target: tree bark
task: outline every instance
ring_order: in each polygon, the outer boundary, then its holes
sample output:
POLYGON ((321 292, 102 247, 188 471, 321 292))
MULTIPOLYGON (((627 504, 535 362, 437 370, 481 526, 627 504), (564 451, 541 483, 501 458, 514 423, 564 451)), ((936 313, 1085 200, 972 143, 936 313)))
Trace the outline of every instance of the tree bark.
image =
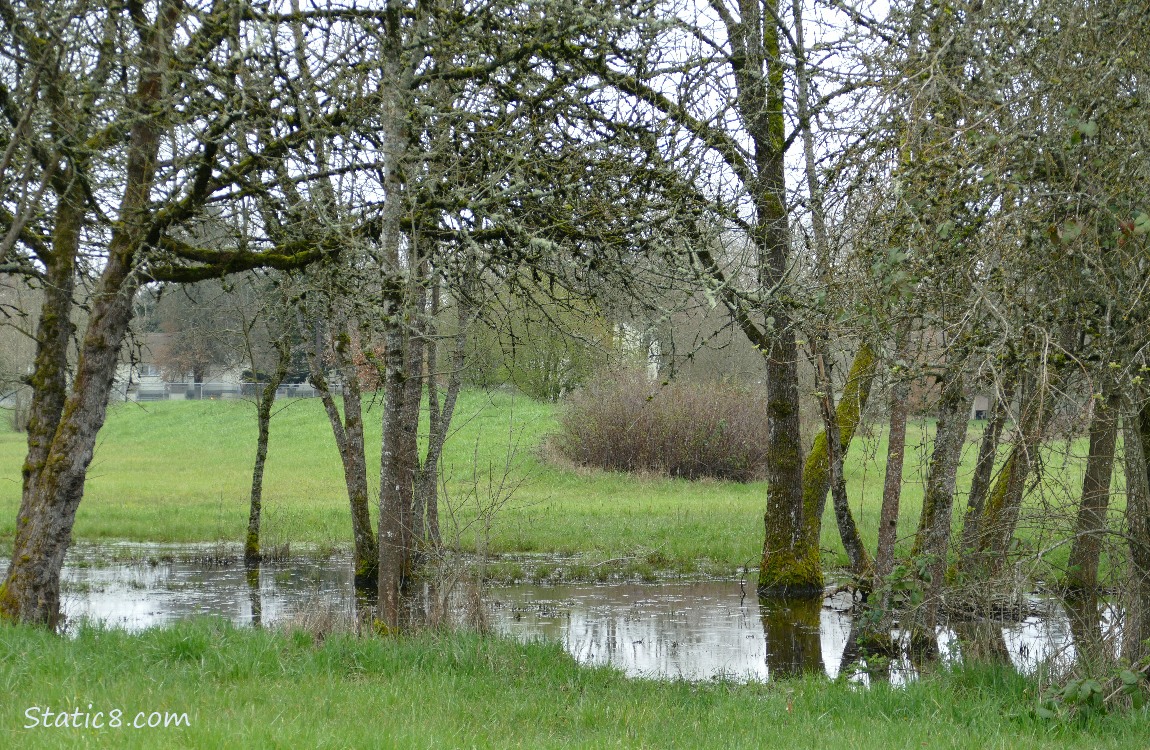
POLYGON ((928 644, 933 641, 939 610, 939 600, 945 576, 951 532, 953 505, 958 466, 966 434, 970 404, 970 397, 965 393, 962 376, 956 372, 944 383, 934 444, 928 475, 919 527, 913 553, 927 556, 927 564, 925 633, 928 644))
POLYGON ((1139 666, 1150 654, 1150 564, 1150 467, 1148 452, 1150 445, 1150 407, 1144 407, 1139 411, 1130 413, 1123 421, 1124 454, 1127 483, 1127 503, 1126 516, 1130 561, 1124 594, 1125 604, 1125 617, 1123 629, 1122 656, 1124 661, 1139 666))
POLYGON ((409 83, 414 71, 409 69, 404 60, 405 36, 404 21, 397 8, 389 7, 382 24, 383 39, 379 118, 384 160, 382 179, 385 196, 379 224, 379 243, 384 330, 384 402, 381 450, 379 515, 377 545, 379 558, 378 587, 380 620, 388 628, 396 630, 400 627, 401 595, 409 550, 406 544, 410 510, 411 476, 404 468, 405 438, 403 423, 406 371, 408 294, 407 284, 414 269, 409 261, 405 266, 401 248, 403 233, 401 224, 406 213, 405 163, 413 148, 410 128, 409 83))
POLYGON ((1023 390, 1023 400, 1020 406, 1020 423, 1014 445, 991 491, 984 508, 980 525, 981 539, 973 562, 986 573, 994 574, 1001 570, 1006 561, 1017 524, 1027 481, 1037 458, 1037 452, 1041 442, 1041 432, 1044 427, 1048 401, 1039 384, 1032 378, 1028 388, 1023 390))
POLYGON ((1117 437, 1120 399, 1112 394, 1095 402, 1089 433, 1089 452, 1084 477, 1082 494, 1068 564, 1066 587, 1073 592, 1095 591, 1098 585, 1098 572, 1102 541, 1107 529, 1107 514, 1117 437))
MULTIPOLYGON (((821 391, 820 403, 824 425, 823 436, 826 442, 826 456, 830 487, 837 525, 842 543, 850 561, 852 573, 861 586, 869 590, 874 574, 874 565, 860 537, 849 505, 843 468, 844 449, 842 443, 843 432, 837 418, 830 376, 821 352, 816 352, 815 356, 821 391)), ((864 344, 856 358, 856 365, 866 373, 852 372, 855 388, 849 393, 845 393, 839 406, 850 403, 848 411, 854 418, 854 426, 860 421, 862 408, 866 399, 860 396, 858 380, 865 376, 866 384, 861 390, 868 395, 875 370, 873 354, 869 354, 869 348, 864 344), (863 356, 865 350, 870 356, 863 356)), ((810 477, 804 471, 804 482, 810 477)), ((852 424, 849 431, 853 436, 854 428, 852 424)), ((816 455, 812 450, 811 459, 816 455)))
POLYGON ((909 389, 906 381, 900 378, 893 383, 891 389, 887 460, 876 552, 874 586, 882 593, 876 602, 873 597, 869 599, 858 636, 869 650, 880 653, 897 653, 897 644, 891 639, 890 632, 894 619, 891 613, 891 587, 887 585, 894 568, 904 458, 909 389))
MULTIPOLYGON (((905 381, 899 379, 892 386, 890 398, 890 410, 886 467, 875 563, 876 580, 880 585, 891 575, 894 565, 905 450, 906 426, 908 414, 909 387, 905 381)), ((888 602, 883 602, 883 610, 887 608, 888 602)))
POLYGON ((405 495, 402 485, 405 480, 402 459, 404 436, 402 419, 404 387, 404 345, 401 324, 397 321, 388 321, 385 337, 384 409, 381 450, 380 508, 377 546, 379 557, 379 599, 381 618, 387 627, 395 629, 400 625, 401 593, 407 551, 404 547, 406 514, 404 503, 405 495))
POLYGON ((964 519, 962 536, 960 565, 964 571, 969 573, 982 535, 982 523, 986 497, 991 484, 994 466, 996 461, 1001 433, 1009 412, 1008 406, 1013 393, 1012 384, 1008 384, 1001 399, 995 398, 991 414, 983 433, 976 465, 968 498, 968 504, 964 519))
POLYGON ((378 552, 369 509, 370 494, 368 484, 361 393, 358 375, 352 354, 350 322, 346 316, 337 314, 332 349, 335 365, 340 374, 343 392, 343 413, 342 418, 325 376, 318 348, 320 332, 316 330, 316 342, 308 352, 310 380, 319 392, 340 456, 350 508, 354 550, 353 569, 357 585, 376 586, 378 574, 378 552))
POLYGON ((408 576, 426 536, 425 519, 425 498, 416 492, 421 466, 418 441, 420 417, 426 373, 425 366, 426 337, 424 328, 425 322, 426 293, 422 286, 422 279, 426 271, 426 263, 421 263, 412 270, 407 299, 405 338, 406 345, 404 370, 405 376, 401 414, 403 436, 402 449, 401 487, 404 494, 403 504, 407 511, 404 527, 405 570, 404 575, 408 576))
MULTIPOLYGON (((249 563, 259 562, 262 553, 260 533, 262 510, 262 495, 264 472, 268 450, 271 414, 277 390, 286 376, 291 356, 290 343, 281 339, 275 343, 279 354, 275 371, 261 392, 257 412, 258 431, 256 456, 253 471, 250 499, 249 520, 245 544, 245 561, 249 563)), ((253 361, 253 373, 256 368, 253 361)))
POLYGON ((60 575, 99 429, 103 424, 121 348, 133 313, 132 298, 139 284, 133 258, 149 236, 149 195, 154 179, 161 130, 156 113, 160 108, 169 45, 180 10, 178 2, 163 2, 152 28, 142 35, 139 75, 131 105, 136 115, 128 135, 126 151, 126 178, 117 223, 110 238, 108 257, 90 304, 89 322, 83 339, 70 392, 57 412, 67 369, 66 342, 61 346, 60 335, 72 330, 66 314, 70 312, 70 303, 65 304, 63 294, 72 287, 60 277, 75 260, 82 218, 80 202, 71 203, 72 188, 67 189, 58 214, 55 239, 64 239, 53 255, 72 253, 72 261, 57 257, 57 288, 46 294, 47 338, 40 343, 34 387, 47 390, 39 400, 39 423, 35 437, 30 433, 24 487, 8 573, 0 591, 0 619, 57 627, 60 617, 60 575), (51 434, 46 430, 52 421, 58 422, 51 434))

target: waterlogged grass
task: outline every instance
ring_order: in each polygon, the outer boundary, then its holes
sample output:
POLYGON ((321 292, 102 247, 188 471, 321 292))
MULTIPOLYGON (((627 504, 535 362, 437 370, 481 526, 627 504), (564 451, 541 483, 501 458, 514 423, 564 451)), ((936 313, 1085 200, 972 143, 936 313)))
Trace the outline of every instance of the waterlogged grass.
POLYGON ((311 635, 235 628, 204 619, 139 634, 84 628, 72 640, 17 626, 0 628, 0 746, 25 748, 84 747, 333 747, 576 747, 831 748, 870 747, 929 748, 1142 747, 1150 743, 1150 715, 1143 711, 1054 724, 1033 716, 1033 684, 1006 669, 983 668, 937 674, 902 689, 882 685, 866 690, 816 677, 770 684, 676 683, 626 679, 611 669, 579 666, 558 645, 526 644, 468 634, 433 634, 389 639, 330 636, 318 643, 311 635), (27 727, 48 708, 55 713, 79 711, 80 723, 118 708, 126 725, 140 713, 187 714, 187 725, 150 728, 27 727))
MULTIPOLYGON (((515 492, 493 517, 488 548, 496 552, 544 552, 586 555, 589 563, 618 558, 645 565, 650 558, 662 561, 656 568, 729 572, 742 564, 756 565, 761 551, 765 484, 710 481, 695 482, 564 467, 543 459, 545 436, 557 430, 556 407, 506 393, 473 391, 462 394, 444 460, 447 477, 443 527, 449 537, 457 536, 466 549, 476 547, 478 509, 502 502, 498 486, 506 466, 515 492)), ((100 438, 75 527, 76 538, 182 542, 243 540, 256 432, 254 406, 241 400, 114 405, 100 438)), ((341 547, 349 545, 350 525, 339 457, 319 400, 286 401, 273 419, 264 494, 265 548, 286 542, 341 547)), ((846 468, 848 489, 862 536, 872 550, 877 536, 886 450, 884 430, 863 430, 852 446, 846 468)), ((924 422, 909 427, 901 513, 902 547, 907 550, 920 512, 932 424, 924 422)), ((1042 496, 1034 499, 1047 512, 1077 496, 1086 442, 1078 439, 1049 454, 1042 496)), ((0 434, 0 545, 13 534, 25 445, 22 434, 0 434)), ((366 416, 370 479, 377 487, 381 410, 377 404, 366 416)), ((821 537, 828 565, 845 562, 829 503, 821 537)), ((958 523, 977 452, 978 425, 973 423, 960 477, 958 523)), ((1024 518, 1022 533, 1028 544, 1050 546, 1050 529, 1031 529, 1024 518)), ((1066 549, 1054 547, 1053 560, 1065 559, 1066 549)))

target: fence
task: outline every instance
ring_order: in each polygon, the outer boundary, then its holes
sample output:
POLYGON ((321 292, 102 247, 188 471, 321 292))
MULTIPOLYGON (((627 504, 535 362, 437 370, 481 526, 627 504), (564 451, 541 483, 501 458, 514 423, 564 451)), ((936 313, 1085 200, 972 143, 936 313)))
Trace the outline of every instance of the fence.
MULTIPOLYGON (((208 400, 254 398, 259 397, 265 384, 257 383, 209 382, 191 383, 173 383, 152 382, 148 383, 134 383, 116 388, 123 400, 140 401, 186 400, 208 400)), ((319 396, 319 391, 307 383, 282 385, 276 392, 276 398, 311 398, 319 396)), ((341 391, 337 384, 332 384, 331 389, 335 394, 341 391)))

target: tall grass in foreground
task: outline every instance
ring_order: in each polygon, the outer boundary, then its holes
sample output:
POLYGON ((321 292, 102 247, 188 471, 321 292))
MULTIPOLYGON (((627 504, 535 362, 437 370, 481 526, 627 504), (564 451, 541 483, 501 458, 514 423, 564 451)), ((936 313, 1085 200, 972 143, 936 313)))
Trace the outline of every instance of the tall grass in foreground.
POLYGON ((388 639, 331 636, 319 642, 307 634, 232 628, 222 622, 199 620, 134 635, 88 627, 70 639, 16 626, 0 629, 0 746, 16 748, 89 747, 144 748, 167 747, 492 747, 911 748, 1124 748, 1150 745, 1150 717, 1144 710, 1065 723, 1042 721, 1033 713, 1033 684, 1006 667, 936 673, 903 689, 880 685, 868 690, 816 677, 770 684, 678 683, 626 679, 617 671, 579 666, 558 645, 526 644, 471 634, 428 634, 388 639), (145 729, 24 729, 27 708, 35 706, 61 711, 188 712, 190 727, 145 729))

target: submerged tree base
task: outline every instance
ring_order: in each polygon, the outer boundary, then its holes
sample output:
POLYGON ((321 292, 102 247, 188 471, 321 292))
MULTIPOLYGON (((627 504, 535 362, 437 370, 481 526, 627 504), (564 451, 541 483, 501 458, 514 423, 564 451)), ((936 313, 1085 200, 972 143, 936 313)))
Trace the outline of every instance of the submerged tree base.
POLYGON ((757 594, 760 599, 771 599, 780 598, 811 600, 824 597, 824 587, 821 583, 817 584, 809 583, 788 583, 765 586, 760 585, 757 590, 757 594))
POLYGON ((782 551, 765 554, 761 563, 758 581, 757 591, 759 598, 772 598, 781 597, 803 599, 821 598, 824 593, 824 579, 817 548, 813 547, 797 555, 787 551, 782 551))

